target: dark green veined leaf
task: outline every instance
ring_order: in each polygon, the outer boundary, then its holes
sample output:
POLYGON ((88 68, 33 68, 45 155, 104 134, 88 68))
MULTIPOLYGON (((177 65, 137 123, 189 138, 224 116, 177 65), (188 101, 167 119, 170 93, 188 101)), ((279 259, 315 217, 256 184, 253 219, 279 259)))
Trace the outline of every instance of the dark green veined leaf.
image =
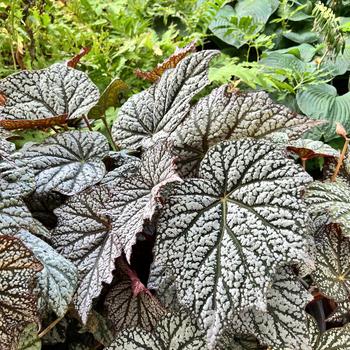
POLYGON ((99 97, 99 93, 97 87, 93 84, 85 73, 68 67, 64 64, 55 64, 48 68, 36 71, 23 71, 9 76, 4 79, 0 80, 0 90, 6 97, 6 101, 4 105, 0 104, 0 125, 12 129, 16 128, 39 127, 46 127, 64 122, 67 119, 72 119, 80 117, 88 112, 97 102, 99 97))
POLYGON ((260 350, 264 349, 264 348, 260 346, 258 340, 252 336, 246 335, 237 336, 236 334, 231 334, 231 332, 226 330, 220 338, 218 342, 217 350, 260 350))
POLYGON ((120 98, 120 94, 125 91, 129 87, 121 80, 115 77, 111 82, 104 91, 101 95, 97 104, 91 108, 87 116, 92 119, 97 119, 101 118, 109 107, 116 107, 118 103, 120 98))
POLYGON ((312 60, 312 59, 315 55, 317 51, 317 49, 312 45, 305 43, 299 45, 282 49, 272 51, 268 51, 267 54, 272 53, 284 53, 291 54, 295 56, 305 62, 308 62, 312 60))
POLYGON ((195 53, 185 58, 178 64, 176 68, 167 70, 156 84, 144 91, 131 97, 119 110, 118 118, 112 129, 113 137, 117 143, 126 148, 136 149, 140 147, 147 148, 160 139, 165 138, 177 128, 186 115, 190 108, 190 102, 193 97, 209 84, 207 76, 208 66, 211 59, 220 52, 210 50, 195 53))
POLYGON ((338 122, 342 124, 346 129, 350 130, 350 119, 346 116, 350 115, 350 93, 347 93, 341 96, 338 95, 335 87, 325 84, 320 84, 316 85, 311 85, 301 91, 298 91, 297 96, 297 103, 302 112, 315 119, 323 119, 330 122, 314 129, 312 132, 313 137, 320 139, 322 135, 325 139, 325 141, 329 141, 337 136, 335 132, 335 123, 338 122))
POLYGON ((17 350, 41 350, 41 341, 39 337, 38 336, 38 328, 37 324, 33 323, 27 325, 22 332, 19 339, 18 346, 17 350))
POLYGON ((34 170, 36 177, 37 191, 38 193, 54 191, 67 195, 73 195, 98 182, 102 179, 106 171, 105 166, 102 160, 108 153, 109 147, 107 140, 102 134, 95 132, 70 131, 55 135, 47 139, 41 145, 33 145, 26 148, 21 152, 21 158, 26 162, 31 165, 34 170))
POLYGON ((109 346, 113 342, 114 338, 111 325, 107 318, 103 316, 99 313, 94 310, 92 310, 87 321, 86 325, 83 329, 87 331, 92 334, 97 341, 105 346, 109 346))
POLYGON ((195 174, 200 161, 210 147, 223 140, 232 139, 240 139, 246 137, 262 138, 276 132, 284 131, 291 136, 299 136, 306 131, 315 125, 313 120, 295 113, 283 106, 273 102, 265 92, 235 92, 231 93, 227 92, 227 86, 223 86, 214 90, 207 96, 201 99, 191 110, 189 115, 173 135, 171 139, 175 146, 176 153, 179 158, 179 163, 183 166, 179 169, 185 174, 195 174))
POLYGON ((306 250, 307 224, 308 216, 300 193, 311 178, 269 142, 260 140, 242 140, 234 142, 223 142, 211 148, 201 163, 198 179, 192 179, 170 186, 163 195, 168 199, 161 213, 157 227, 157 238, 155 250, 155 260, 162 266, 166 267, 170 266, 176 279, 176 285, 180 303, 192 308, 200 317, 208 332, 209 343, 215 343, 216 336, 232 318, 233 314, 248 308, 266 309, 267 288, 271 283, 278 268, 289 263, 309 263, 309 258, 306 250))
POLYGON ((317 157, 339 157, 340 153, 339 151, 326 144, 321 141, 317 141, 308 139, 299 139, 290 141, 287 147, 288 150, 298 154, 301 159, 311 159, 317 157))
POLYGON ((113 328, 116 333, 124 329, 135 327, 139 327, 144 329, 150 331, 154 328, 160 318, 166 314, 165 310, 159 302, 156 297, 152 295, 150 291, 146 288, 138 278, 136 274, 124 263, 121 267, 119 262, 119 268, 117 271, 117 284, 111 288, 106 297, 104 305, 107 311, 107 316, 113 325, 113 328))
POLYGON ((169 313, 159 321, 159 322, 153 333, 150 333, 140 328, 134 328, 122 331, 111 346, 106 350, 136 350, 140 349, 155 350, 173 349, 194 350, 202 350, 206 349, 203 333, 199 329, 195 321, 191 319, 191 317, 184 313, 174 314, 169 313))
POLYGON ((309 315, 308 320, 310 339, 311 344, 313 350, 348 350, 350 342, 350 323, 342 327, 330 329, 323 333, 319 331, 317 324, 313 317, 309 315))
POLYGON ((286 269, 282 269, 277 275, 272 287, 267 291, 267 311, 246 310, 235 316, 232 322, 232 331, 241 334, 252 334, 263 344, 267 345, 275 349, 291 350, 296 349, 311 350, 308 337, 307 318, 304 309, 307 303, 313 299, 300 282, 296 278, 290 270, 286 269))
POLYGON ((335 224, 330 224, 323 227, 316 233, 315 238, 316 243, 315 258, 316 269, 310 274, 322 294, 337 302, 342 301, 350 297, 350 263, 349 259, 350 253, 350 239, 343 236, 340 227, 335 224))
POLYGON ((78 277, 76 267, 69 261, 59 254, 49 245, 42 240, 23 230, 16 234, 34 254, 37 259, 41 262, 44 268, 38 275, 38 280, 37 287, 40 296, 39 301, 39 305, 41 310, 44 314, 50 311, 54 311, 58 317, 62 317, 66 312, 71 301, 77 285, 78 277))
POLYGON ((36 273, 42 269, 42 265, 24 245, 16 238, 5 236, 0 236, 0 259, 1 263, 0 270, 0 350, 17 350, 17 346, 20 334, 26 325, 33 322, 38 322, 36 311, 36 297, 33 293, 34 280, 36 273))
POLYGON ((339 224, 342 228, 345 236, 350 236, 350 190, 348 185, 342 181, 330 182, 322 182, 316 181, 309 185, 306 194, 306 200, 308 204, 309 212, 317 214, 321 214, 325 212, 329 214, 332 222, 339 224))

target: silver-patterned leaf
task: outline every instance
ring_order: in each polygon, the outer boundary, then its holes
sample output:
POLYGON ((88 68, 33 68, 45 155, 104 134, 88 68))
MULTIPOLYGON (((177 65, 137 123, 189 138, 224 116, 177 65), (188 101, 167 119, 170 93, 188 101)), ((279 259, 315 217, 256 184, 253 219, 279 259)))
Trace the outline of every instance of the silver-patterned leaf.
POLYGON ((100 133, 95 132, 69 131, 47 138, 41 145, 32 145, 21 152, 23 160, 32 166, 36 175, 37 193, 43 192, 54 191, 67 195, 73 195, 80 192, 86 188, 95 184, 101 180, 105 173, 105 166, 102 160, 108 153, 109 149, 107 139, 100 133))
POLYGON ((41 341, 39 337, 38 336, 38 328, 37 324, 33 323, 29 324, 28 324, 22 332, 19 339, 17 350, 41 350, 41 341))
POLYGON ((220 52, 212 50, 208 50, 195 53, 185 58, 178 64, 176 68, 165 71, 158 82, 147 90, 133 96, 123 105, 119 111, 119 116, 112 129, 113 138, 121 145, 126 148, 136 149, 140 147, 147 148, 159 139, 165 138, 177 128, 188 112, 190 108, 190 102, 193 97, 210 83, 207 76, 209 63, 212 58, 220 52))
POLYGON ((107 215, 101 214, 102 210, 111 199, 108 189, 101 186, 97 186, 92 189, 86 190, 70 198, 65 204, 54 211, 58 219, 58 224, 56 228, 52 233, 52 241, 54 248, 66 258, 74 263, 78 270, 79 276, 79 282, 76 294, 73 300, 84 323, 86 322, 94 298, 98 297, 102 289, 102 282, 109 283, 113 280, 112 272, 115 267, 115 259, 121 255, 123 251, 127 249, 131 251, 131 247, 135 242, 136 238, 129 235, 124 237, 120 235, 119 228, 115 226, 107 215))
POLYGON ((107 311, 107 316, 113 325, 113 328, 116 333, 124 329, 132 327, 139 327, 144 329, 150 331, 154 328, 160 318, 166 314, 165 310, 157 299, 142 283, 134 272, 124 264, 119 269, 117 276, 117 284, 111 288, 106 297, 104 305, 107 311))
POLYGON ((267 310, 267 291, 279 266, 291 263, 310 263, 306 247, 307 225, 307 215, 305 206, 301 198, 301 192, 311 178, 269 142, 260 140, 242 140, 221 143, 210 149, 201 164, 198 179, 191 179, 169 187, 165 194, 168 199, 160 216, 157 228, 157 238, 155 250, 155 260, 165 267, 171 266, 174 274, 180 302, 191 308, 200 316, 207 333, 210 344, 214 343, 217 335, 235 312, 254 307, 259 310, 267 310))
POLYGON ((36 297, 33 292, 35 274, 43 268, 40 262, 33 256, 32 252, 25 247, 19 239, 2 235, 0 238, 0 331, 0 350, 17 350, 17 345, 20 333, 24 329, 27 324, 38 321, 36 306, 36 297))
POLYGON ((330 182, 324 182, 316 181, 308 186, 305 197, 307 202, 310 213, 318 215, 324 213, 328 213, 332 222, 335 223, 340 224, 344 235, 350 236, 350 190, 348 185, 342 181, 330 182))
POLYGON ((148 350, 162 350, 166 349, 173 350, 206 350, 205 338, 195 322, 191 317, 184 313, 174 314, 169 313, 163 319, 162 317, 153 333, 150 333, 140 328, 134 328, 126 330, 120 333, 112 345, 106 350, 137 350, 141 349, 148 350))
POLYGON ((64 64, 56 64, 45 69, 34 71, 23 71, 9 76, 4 79, 0 80, 0 90, 6 97, 6 101, 4 105, 0 104, 0 126, 5 121, 17 123, 15 122, 31 121, 36 127, 35 121, 44 121, 55 117, 64 115, 69 119, 77 118, 88 113, 91 108, 98 102, 99 94, 97 87, 91 81, 85 73, 68 67, 64 64))
POLYGON ((159 193, 162 187, 169 183, 181 181, 180 177, 177 175, 174 158, 170 152, 168 143, 158 143, 148 149, 143 155, 140 163, 132 163, 136 170, 127 174, 122 174, 108 185, 111 200, 105 203, 105 207, 101 212, 111 216, 113 225, 118 228, 119 235, 125 237, 129 237, 130 243, 125 250, 126 257, 128 261, 130 260, 131 248, 135 241, 136 236, 143 231, 145 223, 151 221, 153 217, 159 201, 159 193))
POLYGON ((78 277, 76 267, 69 261, 59 254, 48 244, 25 230, 21 230, 17 235, 34 254, 37 259, 41 262, 44 267, 42 271, 38 275, 37 287, 39 294, 39 307, 44 314, 50 311, 54 311, 58 317, 64 316, 73 297, 73 295, 77 286, 78 277))
POLYGON ((227 92, 227 86, 222 86, 212 91, 208 96, 201 99, 190 111, 189 115, 171 137, 177 150, 184 173, 196 173, 200 161, 210 147, 223 140, 227 140, 231 139, 235 140, 247 137, 260 138, 270 135, 275 132, 279 132, 283 131, 289 134, 297 133, 299 136, 313 126, 314 121, 305 116, 298 115, 282 105, 274 103, 265 92, 227 92))
POLYGON ((316 262, 315 260, 316 269, 310 274, 322 294, 337 302, 342 301, 350 297, 350 238, 343 236, 340 227, 336 224, 330 224, 322 228, 315 234, 316 248, 316 262))
POLYGON ((232 322, 232 330, 239 334, 252 334, 263 344, 267 345, 277 350, 292 350, 296 349, 311 350, 308 337, 307 318, 304 309, 307 303, 313 299, 300 282, 296 278, 290 270, 286 269, 282 269, 277 275, 272 287, 267 291, 267 312, 252 310, 246 310, 235 316, 232 322))
POLYGON ((317 141, 309 139, 299 139, 290 142, 287 149, 294 152, 298 154, 300 158, 305 159, 311 159, 315 157, 339 157, 340 154, 339 151, 326 144, 321 141, 317 141))
POLYGON ((311 344, 313 350, 349 350, 350 338, 350 323, 342 327, 330 329, 323 333, 320 332, 318 328, 317 323, 312 316, 308 315, 308 320, 310 339, 311 344))

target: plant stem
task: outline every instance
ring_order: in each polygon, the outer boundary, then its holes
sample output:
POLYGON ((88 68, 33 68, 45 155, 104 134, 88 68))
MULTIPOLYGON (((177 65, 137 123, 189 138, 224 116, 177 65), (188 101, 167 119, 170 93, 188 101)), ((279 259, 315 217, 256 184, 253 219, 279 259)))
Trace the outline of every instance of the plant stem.
POLYGON ((54 321, 47 327, 41 332, 38 335, 39 338, 42 338, 43 337, 61 321, 64 317, 64 315, 58 318, 54 321))
POLYGON ((347 151, 350 139, 348 138, 346 138, 345 141, 340 157, 339 157, 337 165, 333 175, 332 176, 331 181, 335 181, 341 167, 343 163, 343 161, 345 157, 346 151, 347 151))
POLYGON ((86 115, 83 115, 84 120, 87 126, 90 131, 94 131, 93 130, 88 119, 86 115))
POLYGON ((301 158, 301 162, 304 170, 306 170, 306 163, 307 159, 303 158, 301 158))
POLYGON ((111 131, 108 125, 107 120, 105 115, 104 114, 101 118, 109 136, 111 145, 114 151, 117 151, 118 149, 118 148, 113 139, 111 131))

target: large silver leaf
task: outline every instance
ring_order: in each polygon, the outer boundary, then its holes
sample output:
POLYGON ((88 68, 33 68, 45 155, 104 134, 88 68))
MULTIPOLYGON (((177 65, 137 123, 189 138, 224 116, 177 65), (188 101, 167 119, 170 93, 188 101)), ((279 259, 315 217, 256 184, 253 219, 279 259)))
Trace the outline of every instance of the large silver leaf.
POLYGON ((208 96, 201 99, 191 110, 188 116, 172 136, 171 138, 175 145, 180 158, 180 162, 184 164, 183 172, 188 173, 192 173, 197 170, 200 161, 211 146, 223 140, 227 140, 231 139, 235 140, 247 137, 262 138, 275 132, 283 131, 290 135, 300 135, 309 129, 316 123, 307 117, 296 114, 284 106, 274 103, 265 92, 227 92, 227 86, 222 86, 212 91, 208 96))
POLYGON ((33 293, 34 280, 36 273, 42 269, 40 262, 33 256, 32 252, 25 247, 19 239, 2 235, 0 238, 0 335, 0 350, 17 350, 17 345, 19 334, 27 324, 39 321, 36 313, 36 297, 33 293))
POLYGON ((39 274, 37 287, 40 297, 39 302, 39 306, 43 313, 50 311, 54 311, 58 317, 64 316, 73 297, 77 284, 78 277, 76 267, 69 261, 59 254, 49 245, 42 240, 36 237, 25 230, 21 230, 17 235, 34 254, 37 259, 41 262, 44 268, 39 274))
POLYGON ((5 123, 5 127, 11 124, 23 124, 23 121, 30 121, 35 126, 48 126, 51 124, 46 124, 40 125, 39 121, 46 123, 50 123, 49 120, 59 116, 64 116, 69 119, 77 118, 88 113, 91 108, 98 102, 99 94, 97 87, 93 84, 85 73, 68 67, 64 64, 56 64, 46 69, 35 71, 23 71, 9 76, 4 79, 0 80, 0 91, 6 96, 6 100, 4 104, 0 104, 0 125, 5 123))
POLYGON ((210 344, 214 343, 217 335, 236 312, 252 307, 264 311, 267 306, 267 289, 272 282, 277 269, 283 264, 308 262, 309 258, 306 247, 307 225, 307 217, 305 205, 301 199, 301 192, 311 178, 269 142, 260 140, 242 140, 221 143, 210 149, 200 165, 200 179, 191 179, 169 187, 165 194, 168 198, 160 217, 157 228, 158 235, 155 250, 155 260, 165 267, 171 266, 174 274, 180 302, 192 308, 201 318, 203 324, 207 331, 210 344))
POLYGON ((39 193, 51 191, 55 191, 67 195, 73 195, 98 182, 102 179, 105 173, 105 166, 102 160, 108 153, 109 149, 107 139, 100 133, 95 132, 69 131, 64 133, 58 134, 46 139, 42 144, 37 145, 33 145, 24 149, 21 153, 22 159, 32 166, 36 175, 37 191, 39 193))
POLYGON ((140 328, 134 328, 121 332, 111 346, 106 350, 136 350, 140 349, 151 350, 162 350, 167 349, 172 350, 176 350, 180 349, 185 350, 202 350, 206 349, 203 333, 199 330, 197 324, 186 313, 172 314, 168 313, 164 318, 160 320, 156 328, 152 334, 140 328))
MULTIPOLYGON (((110 182, 108 186, 111 199, 105 204, 105 208, 101 212, 112 217, 113 225, 118 228, 119 235, 126 237, 135 237, 143 231, 145 222, 152 220, 159 201, 159 190, 168 183, 181 181, 180 177, 177 175, 174 158, 169 151, 169 145, 166 143, 159 143, 149 148, 143 155, 140 163, 133 162, 134 171, 127 174, 121 173, 119 177, 117 176, 114 181, 110 182)), ((125 251, 128 262, 130 260, 131 250, 131 246, 136 242, 130 238, 130 243, 125 251)))
POLYGON ((316 181, 309 185, 306 194, 306 200, 309 205, 308 207, 310 212, 317 215, 326 212, 330 215, 331 221, 334 223, 340 224, 343 230, 344 235, 350 236, 350 190, 348 185, 342 181, 330 182, 324 182, 316 181))
POLYGON ((147 148, 160 138, 165 138, 178 127, 190 109, 190 102, 193 97, 210 83, 207 76, 209 63, 212 58, 220 52, 209 50, 195 53, 185 58, 178 64, 176 68, 165 71, 158 82, 148 89, 131 97, 120 109, 117 120, 112 129, 113 138, 123 147, 135 149, 140 147, 147 148))
POLYGON ((311 295, 305 289, 292 273, 287 269, 282 269, 278 274, 272 286, 267 293, 267 312, 253 310, 246 310, 235 316, 232 322, 232 330, 239 334, 252 334, 264 344, 269 346, 275 349, 292 350, 296 349, 311 350, 308 337, 307 318, 304 309, 307 303, 313 299, 311 295))
POLYGON ((310 341, 312 345, 312 350, 349 350, 350 338, 350 323, 342 327, 330 329, 323 333, 320 332, 318 328, 317 323, 311 316, 308 316, 308 323, 309 327, 310 341))
POLYGON ((120 235, 119 227, 114 226, 109 217, 101 213, 107 202, 112 201, 107 189, 100 186, 96 186, 70 198, 64 205, 54 211, 58 219, 58 224, 56 228, 52 233, 52 238, 53 246, 66 258, 73 262, 78 269, 79 277, 79 283, 74 302, 83 321, 85 323, 88 317, 92 304, 94 298, 98 297, 102 289, 102 282, 109 283, 113 280, 112 272, 115 267, 115 259, 122 254, 123 249, 129 251, 135 242, 136 238, 130 235, 124 236, 120 235))
POLYGON ((118 332, 124 329, 132 327, 139 327, 151 332, 160 318, 166 314, 165 310, 157 299, 142 283, 134 272, 124 263, 117 271, 116 278, 118 282, 107 294, 104 305, 107 311, 107 316, 113 325, 114 332, 118 332))
POLYGON ((315 234, 316 248, 315 260, 316 268, 311 275, 314 281, 322 293, 331 299, 333 299, 338 302, 347 299, 350 295, 350 238, 343 236, 340 227, 335 224, 329 224, 315 234))

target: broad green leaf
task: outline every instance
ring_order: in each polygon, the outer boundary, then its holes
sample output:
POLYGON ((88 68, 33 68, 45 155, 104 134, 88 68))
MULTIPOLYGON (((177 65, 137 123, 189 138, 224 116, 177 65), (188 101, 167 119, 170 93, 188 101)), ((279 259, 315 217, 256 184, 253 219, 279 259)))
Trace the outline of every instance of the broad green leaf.
POLYGON ((313 299, 293 273, 287 269, 283 269, 278 272, 274 282, 267 292, 267 311, 246 310, 235 316, 232 322, 232 328, 231 332, 241 334, 252 334, 263 344, 267 345, 275 349, 291 350, 296 349, 311 350, 308 337, 307 318, 304 309, 307 303, 313 299))
POLYGON ((116 107, 118 103, 120 98, 120 94, 125 91, 129 87, 121 80, 115 77, 111 82, 104 91, 101 95, 97 104, 91 108, 87 116, 92 119, 97 119, 101 118, 109 107, 116 107))
POLYGON ((147 148, 156 142, 157 140, 165 138, 176 129, 185 117, 190 108, 190 102, 194 96, 210 83, 207 77, 208 66, 211 59, 218 54, 218 51, 210 50, 195 53, 185 58, 178 64, 176 68, 167 70, 156 84, 144 91, 131 97, 120 109, 118 114, 118 118, 113 126, 112 131, 113 137, 117 143, 126 148, 136 149, 140 147, 147 148))
POLYGON ((155 249, 155 261, 165 268, 170 267, 176 279, 176 286, 180 303, 190 308, 199 315, 206 330, 209 343, 214 344, 218 335, 236 312, 254 307, 258 310, 265 310, 267 305, 267 291, 279 267, 293 263, 309 263, 309 257, 306 249, 308 232, 307 225, 308 217, 305 206, 301 198, 302 191, 311 178, 269 142, 260 140, 242 140, 221 143, 211 148, 201 163, 198 178, 171 185, 164 192, 166 203, 160 215, 157 227, 157 239, 155 249))
POLYGON ((238 0, 235 7, 236 14, 240 17, 246 16, 250 16, 254 18, 255 22, 260 23, 266 24, 269 18, 277 9, 279 5, 279 0, 259 0, 258 2, 254 0, 238 0))
POLYGON ((223 140, 233 139, 236 140, 246 137, 261 138, 268 136, 275 132, 279 132, 283 131, 287 133, 291 136, 299 136, 314 125, 314 121, 304 116, 299 115, 291 111, 287 108, 281 105, 274 103, 265 92, 227 92, 227 86, 223 86, 214 90, 207 96, 201 99, 190 111, 189 115, 186 119, 172 136, 171 139, 175 146, 176 153, 179 158, 179 163, 183 166, 179 169, 186 174, 196 174, 198 167, 200 161, 210 147, 223 140))
POLYGON ((350 236, 350 190, 348 185, 342 181, 332 182, 322 182, 316 181, 309 185, 306 194, 306 200, 308 204, 308 208, 311 213, 320 214, 327 212, 329 214, 332 222, 340 225, 345 236, 350 236))
POLYGON ((39 337, 38 336, 38 325, 34 323, 30 324, 28 324, 22 332, 20 336, 17 350, 41 350, 41 341, 39 337))
POLYGON ((38 280, 37 287, 40 296, 39 301, 39 305, 42 312, 46 313, 50 311, 54 311, 58 317, 64 316, 73 297, 77 284, 78 277, 76 267, 69 261, 55 251, 52 247, 42 240, 29 233, 22 229, 17 235, 34 254, 37 259, 41 262, 44 268, 38 275, 38 280))
POLYGON ((320 141, 316 141, 308 139, 299 139, 297 140, 293 140, 288 143, 287 149, 294 152, 294 153, 298 154, 301 159, 311 159, 317 157, 336 157, 336 158, 340 156, 340 151, 336 150, 330 146, 320 141))
POLYGON ((68 67, 64 64, 55 64, 48 68, 35 71, 23 71, 9 76, 4 79, 0 80, 0 90, 6 97, 6 101, 4 105, 0 105, 0 125, 12 129, 16 128, 39 127, 48 127, 69 119, 77 118, 87 114, 91 107, 97 103, 99 96, 98 88, 93 84, 85 73, 68 67))
POLYGON ((111 288, 106 297, 104 305, 107 311, 107 316, 113 325, 114 332, 116 333, 132 327, 140 327, 150 332, 155 327, 158 321, 166 312, 160 303, 142 283, 138 278, 137 275, 126 266, 122 266, 117 272, 117 284, 111 288))
POLYGON ((292 47, 288 47, 288 48, 271 51, 267 52, 267 54, 274 53, 283 53, 291 54, 295 56, 305 62, 307 62, 311 61, 317 52, 317 50, 313 45, 305 43, 292 47))
POLYGON ((332 76, 336 76, 345 74, 350 68, 350 40, 347 40, 346 43, 344 50, 342 53, 338 54, 336 58, 328 58, 326 57, 324 61, 321 63, 320 67, 330 72, 332 76))
POLYGON ((350 130, 350 119, 346 116, 350 115, 350 93, 339 96, 335 87, 325 84, 321 84, 317 85, 311 85, 302 90, 297 92, 297 102, 299 107, 303 113, 315 119, 323 119, 328 121, 328 123, 318 127, 313 130, 312 135, 318 139, 323 136, 326 142, 331 140, 337 136, 335 132, 335 123, 338 122, 342 124, 346 129, 350 130))
POLYGON ((206 346, 203 335, 194 320, 189 316, 184 313, 174 314, 169 313, 159 321, 159 322, 153 333, 150 333, 140 328, 131 328, 120 333, 111 346, 106 349, 109 350, 136 350, 140 349, 155 350, 162 350, 166 349, 173 350, 179 349, 188 350, 205 350, 206 346))
POLYGON ((312 345, 312 350, 348 350, 350 342, 350 323, 342 327, 328 329, 326 332, 322 333, 319 330, 316 322, 313 317, 309 315, 308 318, 310 341, 312 345))
POLYGON ((80 131, 70 131, 55 135, 45 140, 42 144, 30 146, 21 151, 21 159, 32 166, 35 172, 36 190, 39 193, 54 191, 67 195, 73 195, 78 193, 86 188, 95 184, 102 179, 106 171, 105 166, 102 160, 108 153, 109 147, 107 140, 102 134, 96 132, 80 131))
POLYGON ((315 236, 316 245, 315 254, 315 264, 316 268, 311 274, 312 278, 322 294, 335 301, 340 302, 350 297, 350 239, 343 236, 341 230, 337 224, 329 224, 318 230, 315 236))
POLYGON ((43 268, 40 262, 33 256, 32 252, 25 247, 19 239, 2 235, 0 238, 0 259, 1 263, 0 268, 0 350, 17 350, 18 343, 20 334, 24 329, 27 324, 39 321, 37 316, 36 303, 36 296, 33 292, 35 274, 43 268))
POLYGON ((312 43, 318 40, 320 36, 316 33, 315 33, 310 30, 306 29, 307 30, 299 30, 298 32, 294 32, 290 31, 283 34, 283 36, 290 40, 299 44, 308 43, 312 43))

